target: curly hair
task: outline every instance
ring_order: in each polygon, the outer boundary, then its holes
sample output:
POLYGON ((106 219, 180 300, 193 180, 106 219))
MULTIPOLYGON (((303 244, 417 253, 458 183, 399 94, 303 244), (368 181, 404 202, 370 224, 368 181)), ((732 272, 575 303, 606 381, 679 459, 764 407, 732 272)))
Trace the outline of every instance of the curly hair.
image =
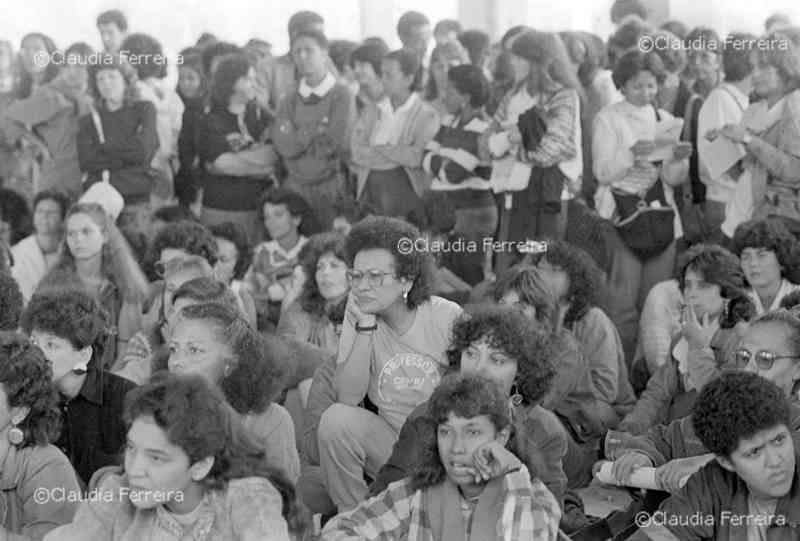
POLYGON ((736 371, 725 373, 709 383, 701 390, 693 409, 692 423, 699 439, 710 452, 720 456, 729 457, 739 446, 742 440, 750 438, 762 430, 772 429, 779 425, 790 427, 790 410, 788 401, 778 386, 754 373, 736 371))
POLYGON ((18 425, 25 437, 20 447, 26 447, 36 445, 45 445, 58 439, 61 427, 61 415, 58 409, 58 393, 52 381, 53 375, 51 366, 39 348, 30 344, 26 336, 14 332, 0 332, 0 381, 7 398, 7 408, 26 407, 31 409, 23 422, 18 425))
POLYGON ((123 98, 125 105, 129 105, 136 101, 136 95, 135 87, 132 83, 136 75, 135 70, 128 64, 123 62, 119 55, 110 53, 100 52, 97 61, 89 65, 89 84, 90 94, 93 98, 95 103, 98 107, 104 107, 104 100, 100 93, 97 83, 97 77, 103 71, 117 71, 122 75, 125 86, 123 98))
POLYGON ((267 466, 265 453, 254 444, 243 431, 243 427, 235 419, 223 396, 200 377, 159 372, 153 375, 150 382, 129 392, 126 397, 123 417, 129 428, 136 419, 144 417, 153 419, 156 425, 164 431, 168 440, 183 450, 193 464, 207 457, 213 457, 214 461, 209 473, 201 482, 208 490, 220 490, 225 488, 230 480, 248 477, 263 477, 272 483, 282 496, 282 513, 293 533, 302 531, 306 521, 293 486, 282 471, 267 466))
POLYGON ((345 249, 345 238, 337 233, 330 232, 313 235, 301 249, 298 256, 299 262, 303 269, 306 278, 299 298, 299 302, 302 309, 310 314, 318 316, 324 315, 326 308, 326 301, 320 293, 315 276, 319 259, 326 254, 330 254, 343 261, 347 260, 345 249))
POLYGON ((232 243, 236 247, 237 253, 237 259, 233 273, 233 278, 237 280, 242 280, 252 261, 253 253, 246 231, 240 224, 232 222, 225 222, 210 227, 210 231, 213 236, 224 239, 232 243))
POLYGON ((93 296, 81 290, 75 289, 63 289, 35 293, 21 316, 20 326, 26 334, 36 331, 44 332, 69 341, 75 350, 82 350, 90 345, 93 349, 90 365, 100 366, 104 351, 104 346, 110 332, 108 314, 93 296))
MULTIPOLYGON (((267 203, 274 205, 285 205, 290 214, 294 217, 302 219, 297 232, 305 236, 309 236, 319 232, 322 230, 312 208, 304 198, 298 193, 285 188, 276 187, 266 191, 262 196, 259 202, 258 209, 259 218, 263 225, 264 219, 264 208, 267 203)), ((265 232, 269 237, 269 231, 265 232)))
POLYGON ((289 357, 285 347, 278 339, 261 335, 248 324, 238 310, 216 303, 189 305, 181 310, 179 318, 190 320, 204 320, 217 327, 216 337, 224 342, 233 352, 236 363, 231 373, 220 382, 220 386, 225 396, 233 408, 241 414, 262 413, 267 409, 282 390, 287 373, 287 369, 282 360, 289 357))
POLYGON ((732 252, 740 259, 743 251, 748 248, 763 249, 774 252, 781 269, 781 277, 789 279, 793 283, 800 283, 800 250, 796 238, 789 231, 781 220, 774 219, 750 220, 739 225, 735 230, 732 241, 732 252))
POLYGON ((424 442, 425 446, 421 451, 420 460, 411 477, 412 487, 416 490, 436 485, 444 481, 446 472, 439 456, 437 430, 439 426, 447 421, 450 414, 466 419, 487 415, 498 432, 510 426, 512 421, 508 400, 497 386, 480 377, 452 374, 444 377, 429 399, 427 409, 427 416, 432 426, 431 437, 424 442))
POLYGON ((549 241, 547 245, 547 251, 544 257, 550 265, 561 268, 568 276, 569 285, 566 296, 571 308, 565 313, 564 326, 571 329, 574 323, 585 315, 591 307, 598 305, 602 286, 602 271, 592 257, 582 249, 563 241, 549 241))
POLYGON ((58 204, 60 209, 60 220, 64 219, 71 203, 69 196, 63 192, 53 189, 46 189, 36 193, 33 200, 32 208, 35 214, 37 205, 43 201, 52 201, 58 204))
POLYGON ((19 288, 17 281, 7 272, 0 272, 0 331, 13 331, 18 328, 20 317, 24 303, 22 294, 19 288))
POLYGON ((167 224, 160 229, 156 235, 151 246, 149 259, 152 266, 159 259, 162 251, 168 248, 182 250, 191 255, 197 255, 205 258, 212 267, 217 263, 217 246, 216 241, 211 233, 205 226, 193 221, 182 221, 180 222, 167 224))
POLYGON ((143 33, 135 33, 127 36, 121 45, 121 51, 125 51, 130 56, 140 58, 146 60, 141 62, 137 62, 133 65, 139 80, 143 80, 154 77, 162 80, 167 74, 167 63, 161 43, 151 36, 143 33))
POLYGON ((366 218, 354 226, 347 237, 345 245, 348 267, 352 267, 356 255, 363 250, 381 249, 390 253, 394 259, 396 276, 400 278, 406 278, 413 284, 407 296, 406 302, 408 309, 414 309, 430 298, 434 274, 433 260, 429 254, 422 251, 412 250, 406 254, 399 252, 398 245, 402 239, 416 239, 421 238, 420 230, 402 220, 383 216, 375 216, 366 218))
POLYGON ((556 307, 557 301, 542 278, 537 267, 530 265, 515 265, 499 277, 493 290, 494 300, 499 302, 503 296, 510 292, 515 292, 521 302, 534 308, 536 312, 536 320, 540 323, 554 329, 557 325, 557 311, 556 307))
POLYGON ((515 383, 525 405, 537 405, 548 392, 555 374, 555 368, 550 360, 558 356, 548 332, 530 320, 519 310, 512 307, 492 305, 471 307, 470 312, 462 314, 453 325, 450 347, 447 352, 451 368, 460 369, 461 354, 473 344, 485 339, 489 346, 503 352, 517 363, 517 372, 515 383))
MULTIPOLYGON (((234 93, 236 84, 239 79, 247 76, 252 67, 251 63, 247 56, 242 52, 236 52, 226 56, 222 57, 214 72, 210 75, 212 80, 211 84, 210 99, 211 107, 215 110, 223 111, 227 110, 230 100, 234 93)), ((210 65, 206 67, 206 73, 210 73, 210 65)))
POLYGON ((752 327, 769 323, 780 323, 784 325, 788 328, 787 338, 786 340, 794 355, 800 356, 800 312, 797 308, 789 309, 782 308, 763 315, 752 321, 751 326, 752 327))
POLYGON ((27 201, 23 196, 12 190, 4 188, 0 188, 0 217, 9 225, 10 231, 10 245, 14 245, 26 237, 29 236, 33 229, 32 224, 32 213, 27 201))
POLYGON ((174 291, 172 298, 173 303, 182 298, 190 299, 199 303, 205 304, 210 303, 220 304, 233 309, 239 309, 235 293, 225 284, 213 278, 205 277, 201 277, 187 281, 174 291))

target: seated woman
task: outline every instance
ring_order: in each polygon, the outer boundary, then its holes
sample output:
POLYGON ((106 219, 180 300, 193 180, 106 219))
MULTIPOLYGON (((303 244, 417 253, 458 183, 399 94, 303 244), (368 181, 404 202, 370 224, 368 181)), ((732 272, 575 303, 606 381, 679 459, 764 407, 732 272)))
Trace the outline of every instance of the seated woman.
POLYGON ((403 240, 420 238, 419 230, 396 218, 374 217, 363 220, 353 228, 347 238, 346 251, 352 269, 347 271, 351 293, 347 303, 338 351, 333 385, 336 400, 319 418, 318 437, 321 464, 331 496, 341 511, 354 507, 368 491, 364 475, 374 475, 389 456, 403 424, 414 409, 429 398, 449 363, 447 353, 453 321, 461 314, 461 308, 454 303, 430 294, 432 274, 429 253, 403 250, 403 240), (359 406, 366 398, 375 406, 374 411, 359 406))
POLYGON ((444 379, 431 397, 427 411, 435 437, 428 440, 419 464, 409 476, 390 485, 385 491, 359 504, 355 509, 339 515, 328 522, 322 534, 322 541, 366 540, 375 541, 402 539, 417 541, 432 538, 482 540, 501 538, 550 541, 556 539, 561 511, 555 498, 538 479, 531 480, 529 470, 506 448, 512 428, 507 395, 496 386, 478 377, 454 375, 444 379))
POLYGON ((212 278, 215 273, 206 260, 199 256, 189 256, 185 258, 176 258, 168 261, 164 266, 164 285, 161 302, 162 316, 157 320, 150 323, 148 327, 137 333, 130 339, 125 350, 116 365, 114 372, 135 382, 140 385, 146 382, 149 376, 154 353, 164 344, 164 335, 166 331, 167 317, 173 310, 172 306, 175 292, 185 283, 198 278, 212 278))
MULTIPOLYGON (((606 457, 615 460, 612 472, 621 482, 625 482, 632 471, 641 466, 656 466, 656 479, 665 490, 673 491, 677 489, 682 478, 695 472, 713 457, 696 435, 691 414, 666 425, 658 425, 639 436, 617 438, 611 436, 606 443, 606 457)), ((754 372, 778 385, 790 402, 792 414, 790 429, 800 431, 800 404, 797 398, 800 381, 800 317, 794 313, 786 310, 779 310, 762 316, 752 322, 725 366, 746 371, 754 372)))
POLYGON ((283 188, 275 188, 262 194, 259 210, 269 240, 258 244, 253 251, 253 261, 244 278, 245 284, 255 300, 259 321, 259 328, 277 325, 281 310, 290 304, 300 285, 300 278, 295 274, 299 252, 307 241, 307 237, 318 231, 317 223, 309 204, 299 194, 283 188))
POLYGON ((115 332, 106 333, 107 342, 104 346, 98 369, 111 369, 130 338, 142 328, 142 306, 148 293, 147 281, 123 236, 103 207, 95 203, 77 203, 70 208, 66 217, 66 245, 56 266, 49 272, 38 286, 36 293, 62 292, 66 288, 81 289, 94 297, 108 314, 109 326, 114 328, 115 332))
POLYGON ((0 462, 2 466, 0 502, 5 512, 0 523, 0 538, 18 541, 40 540, 52 529, 71 521, 77 509, 77 502, 81 493, 75 471, 66 456, 52 444, 58 436, 59 425, 58 394, 52 383, 53 372, 50 364, 39 349, 29 344, 28 340, 20 334, 3 332, 0 336, 0 422, 0 462), (37 493, 55 494, 62 489, 63 498, 36 498, 37 493))
POLYGON ((336 355, 349 287, 346 272, 345 238, 336 233, 322 233, 311 237, 299 252, 298 258, 306 278, 303 284, 299 298, 282 312, 276 334, 307 342, 331 355, 336 355))
POLYGON ((69 458, 83 482, 88 483, 94 472, 100 468, 119 463, 119 454, 124 442, 125 432, 122 420, 123 401, 127 392, 135 387, 134 383, 107 371, 102 367, 103 351, 109 326, 103 310, 91 296, 79 290, 63 290, 34 296, 23 314, 20 327, 30 336, 31 342, 38 346, 52 365, 53 381, 60 394, 60 404, 62 412, 62 428, 57 444, 69 458))
MULTIPOLYGON (((530 474, 542 481, 560 503, 568 482, 561 463, 567 451, 567 434, 557 416, 540 405, 550 390, 555 372, 548 361, 556 355, 556 342, 551 339, 548 332, 540 329, 519 310, 511 307, 483 306, 462 317, 454 324, 451 348, 448 352, 452 369, 466 375, 477 375, 500 387, 507 399, 512 413, 513 432, 508 446, 528 467, 530 474)), ((428 402, 417 407, 403 426, 390 458, 380 471, 369 492, 373 495, 383 490, 392 482, 408 476, 420 461, 425 443, 433 434, 428 402)))
POLYGON ((120 541, 124 539, 212 539, 222 541, 246 540, 287 541, 302 531, 303 524, 294 495, 294 489, 282 473, 266 466, 263 454, 241 434, 241 428, 223 398, 201 378, 160 373, 151 383, 132 392, 126 405, 125 418, 128 425, 124 472, 106 471, 98 473, 92 483, 99 493, 107 496, 90 499, 82 503, 72 523, 57 528, 44 538, 48 541, 120 541))
POLYGON ((684 254, 678 268, 677 276, 686 304, 683 310, 683 323, 681 335, 673 340, 671 351, 671 361, 664 364, 650 378, 646 388, 633 409, 618 426, 618 430, 635 434, 640 434, 656 424, 666 423, 688 415, 698 392, 706 383, 715 377, 740 338, 734 330, 737 317, 751 318, 752 314, 732 309, 732 303, 748 303, 744 287, 744 277, 737 258, 725 249, 715 245, 696 245, 684 254))
POLYGON ((222 390, 231 406, 241 416, 247 433, 266 453, 271 464, 282 469, 293 483, 298 477, 300 468, 293 423, 289 413, 274 400, 283 389, 285 372, 282 362, 286 355, 286 349, 276 340, 263 337, 249 326, 237 310, 218 304, 201 304, 183 307, 177 315, 171 329, 168 365, 170 372, 198 374, 222 390))
POLYGON ((601 289, 601 272, 592 258, 584 251, 563 241, 556 241, 547 243, 547 251, 540 259, 537 265, 543 279, 557 299, 557 327, 563 327, 571 331, 581 346, 588 363, 592 380, 599 397, 613 406, 618 416, 622 417, 632 408, 635 400, 628 376, 624 353, 619 334, 613 323, 597 305, 601 289))
POLYGON ((252 261, 252 250, 245 230, 240 225, 233 222, 225 222, 211 227, 210 230, 216 241, 218 259, 214 267, 216 278, 228 286, 236 295, 239 306, 248 321, 254 328, 257 324, 255 303, 244 282, 244 276, 252 261))
POLYGON ((798 278, 798 248, 797 240, 779 219, 747 221, 738 226, 734 232, 732 250, 740 259, 743 272, 750 288, 749 295, 755 306, 758 315, 777 309, 785 296, 800 288, 795 282, 798 278))

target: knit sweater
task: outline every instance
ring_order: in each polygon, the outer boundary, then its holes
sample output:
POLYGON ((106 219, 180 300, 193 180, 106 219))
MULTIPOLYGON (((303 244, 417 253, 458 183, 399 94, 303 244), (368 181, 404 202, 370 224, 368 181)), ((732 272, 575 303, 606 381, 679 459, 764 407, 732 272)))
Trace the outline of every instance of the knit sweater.
POLYGON ((322 98, 313 93, 306 99, 297 92, 280 104, 272 131, 272 137, 277 151, 283 159, 290 180, 302 183, 314 183, 329 179, 337 173, 340 159, 344 158, 348 150, 348 132, 353 120, 353 99, 348 88, 340 84, 336 84, 322 98))

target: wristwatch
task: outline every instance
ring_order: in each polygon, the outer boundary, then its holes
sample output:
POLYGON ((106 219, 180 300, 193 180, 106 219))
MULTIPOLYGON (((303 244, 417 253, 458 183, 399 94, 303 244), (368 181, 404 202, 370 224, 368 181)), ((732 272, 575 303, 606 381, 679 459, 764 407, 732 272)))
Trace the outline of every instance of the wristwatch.
POLYGON ((356 324, 355 328, 357 332, 371 332, 377 330, 378 326, 376 322, 375 324, 374 324, 370 326, 365 326, 363 327, 357 324, 356 324))

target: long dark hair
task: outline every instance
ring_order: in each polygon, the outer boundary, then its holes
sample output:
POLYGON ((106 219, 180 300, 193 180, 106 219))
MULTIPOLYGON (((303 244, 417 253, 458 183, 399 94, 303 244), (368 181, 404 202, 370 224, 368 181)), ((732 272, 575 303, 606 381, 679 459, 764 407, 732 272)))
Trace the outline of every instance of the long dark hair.
MULTIPOLYGON (((17 95, 18 99, 25 99, 29 97, 33 89, 33 78, 30 72, 25 69, 20 61, 19 80, 18 79, 17 95)), ((38 39, 42 41, 48 54, 51 59, 53 54, 57 49, 53 40, 48 36, 42 33, 34 32, 25 35, 21 41, 22 45, 27 39, 38 39)), ((59 66, 51 61, 46 67, 40 84, 44 84, 55 78, 59 71, 59 66)))
POLYGON ((298 256, 306 277, 299 299, 300 305, 305 312, 317 316, 325 315, 326 301, 319 292, 319 288, 315 277, 316 269, 319 259, 326 254, 331 254, 344 262, 348 259, 345 250, 345 238, 336 232, 318 234, 311 237, 301 250, 298 256))

